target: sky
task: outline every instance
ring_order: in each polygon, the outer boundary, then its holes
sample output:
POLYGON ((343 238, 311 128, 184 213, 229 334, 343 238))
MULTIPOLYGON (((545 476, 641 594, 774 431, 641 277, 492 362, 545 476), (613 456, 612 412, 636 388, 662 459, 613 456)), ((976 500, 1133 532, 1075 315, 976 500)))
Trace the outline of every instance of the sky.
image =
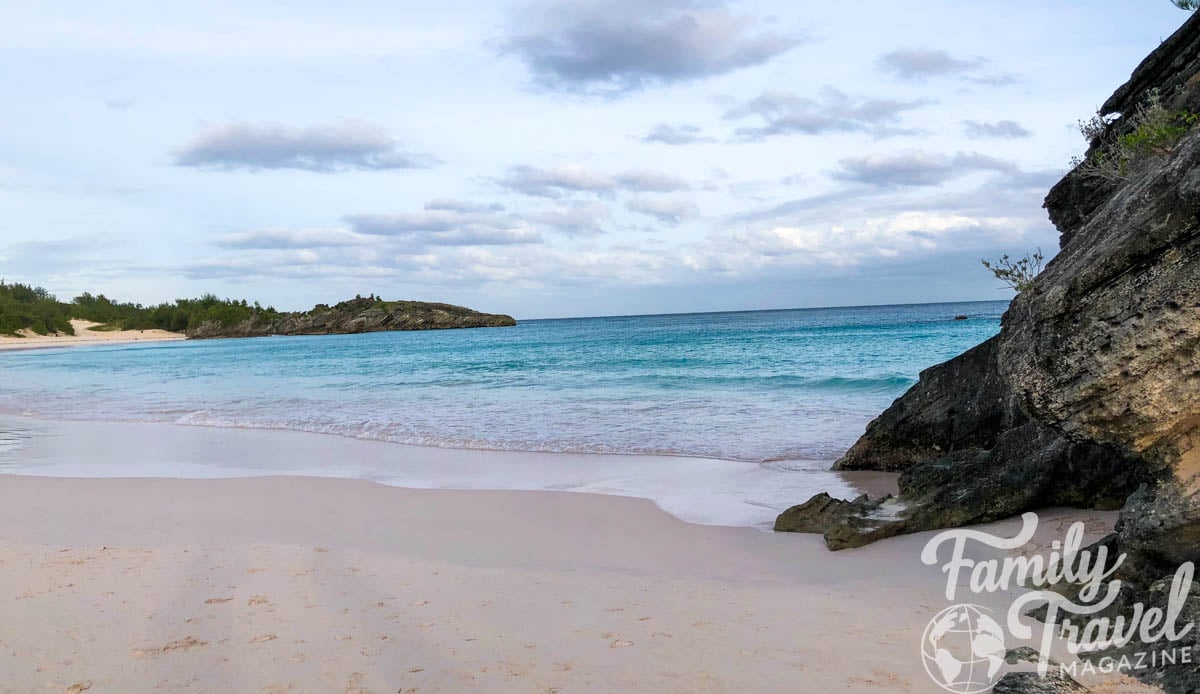
POLYGON ((45 286, 63 299, 85 291, 147 303, 210 292, 295 310, 360 294, 455 303, 526 318, 879 304, 1010 298, 978 260, 1057 247, 1057 234, 1040 206, 1046 192, 1085 145, 1077 127, 1187 15, 1165 0, 824 2, 688 0, 289 2, 0 2, 0 278, 45 286))

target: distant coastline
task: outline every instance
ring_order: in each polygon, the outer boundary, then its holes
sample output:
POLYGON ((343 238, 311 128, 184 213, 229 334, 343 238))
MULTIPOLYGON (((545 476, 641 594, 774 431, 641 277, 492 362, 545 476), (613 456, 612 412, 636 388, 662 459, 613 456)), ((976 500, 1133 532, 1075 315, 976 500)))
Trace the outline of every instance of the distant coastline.
POLYGON ((330 306, 322 303, 305 312, 279 312, 274 307, 244 300, 222 299, 210 293, 195 299, 179 299, 150 306, 129 302, 115 302, 102 295, 84 293, 65 303, 43 288, 0 280, 0 337, 3 344, 14 345, 46 340, 60 345, 87 342, 126 342, 146 339, 149 331, 160 339, 193 339, 279 335, 315 335, 389 331, 514 326, 517 322, 509 315, 484 313, 451 304, 411 301, 387 301, 374 295, 359 297, 330 306))

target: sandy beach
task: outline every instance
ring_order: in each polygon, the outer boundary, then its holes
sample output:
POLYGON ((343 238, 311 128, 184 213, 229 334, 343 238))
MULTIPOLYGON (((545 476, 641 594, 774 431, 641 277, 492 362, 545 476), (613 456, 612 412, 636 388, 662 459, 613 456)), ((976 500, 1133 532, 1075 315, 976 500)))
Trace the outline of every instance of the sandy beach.
POLYGON ((142 691, 191 689, 198 691, 644 691, 648 692, 933 691, 917 655, 922 628, 943 602, 938 572, 918 561, 924 537, 909 537, 831 556, 818 538, 684 524, 641 500, 580 494, 403 490, 358 481, 279 478, 228 480, 81 480, 11 476, 0 483, 0 525, 6 532, 0 555, 0 589, 8 598, 0 628, 0 679, 13 690, 142 691))
MULTIPOLYGON (((903 537, 858 550, 830 554, 819 537, 685 523, 644 499, 585 493, 403 489, 360 480, 270 476, 240 479, 93 479, 7 475, 0 477, 0 596, 0 691, 532 692, 668 692, 935 691, 918 655, 922 630, 945 604, 942 575, 919 559, 926 535, 903 537)), ((108 431, 132 457, 172 459, 170 431, 205 435, 212 456, 263 455, 244 435, 257 435, 286 454, 289 438, 312 451, 355 450, 353 441, 305 434, 148 426, 139 440, 113 424, 87 423, 96 432, 108 431)), ((96 465, 114 454, 64 425, 47 424, 11 456, 51 462, 64 445, 92 448, 96 465)), ((1114 520, 1112 513, 1061 511, 1042 515, 1044 532, 1060 534, 1068 519, 1084 519, 1092 537, 1104 533, 1114 520)), ((1015 533, 1015 521, 992 526, 998 534, 1015 533)))
POLYGON ((28 330, 21 331, 23 336, 0 335, 0 350, 36 348, 63 347, 96 344, 120 344, 124 343, 174 341, 186 339, 184 335, 163 330, 140 330, 96 331, 88 329, 101 324, 94 322, 75 319, 70 321, 76 335, 40 335, 28 330))

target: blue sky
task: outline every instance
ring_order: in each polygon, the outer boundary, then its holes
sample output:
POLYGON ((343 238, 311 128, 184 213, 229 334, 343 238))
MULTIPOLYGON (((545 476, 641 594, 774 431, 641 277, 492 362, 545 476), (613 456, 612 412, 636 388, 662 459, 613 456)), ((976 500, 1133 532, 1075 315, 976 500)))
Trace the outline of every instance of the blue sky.
POLYGON ((64 298, 86 290, 146 303, 209 291, 297 309, 359 293, 459 303, 523 318, 1007 298, 977 259, 1040 248, 1053 253, 1057 236, 1040 206, 1044 193, 1085 145, 1076 128, 1187 15, 1165 0, 848 3, 707 0, 534 2, 239 2, 0 3, 0 83, 6 96, 0 131, 0 277, 44 285, 64 298))

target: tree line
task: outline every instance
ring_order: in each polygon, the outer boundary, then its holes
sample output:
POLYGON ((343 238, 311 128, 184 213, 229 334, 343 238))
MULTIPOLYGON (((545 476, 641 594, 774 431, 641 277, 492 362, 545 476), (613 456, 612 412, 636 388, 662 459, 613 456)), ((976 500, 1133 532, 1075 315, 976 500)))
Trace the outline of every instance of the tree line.
POLYGON ((114 302, 102 294, 96 295, 86 292, 67 302, 60 301, 44 288, 0 280, 0 334, 15 335, 22 329, 45 335, 55 333, 75 334, 70 319, 78 319, 99 323, 100 330, 155 329, 182 332, 208 321, 217 321, 224 325, 232 325, 254 316, 267 317, 278 313, 274 307, 262 307, 258 302, 250 303, 245 300, 223 299, 209 293, 195 299, 179 299, 150 306, 129 302, 114 302))

